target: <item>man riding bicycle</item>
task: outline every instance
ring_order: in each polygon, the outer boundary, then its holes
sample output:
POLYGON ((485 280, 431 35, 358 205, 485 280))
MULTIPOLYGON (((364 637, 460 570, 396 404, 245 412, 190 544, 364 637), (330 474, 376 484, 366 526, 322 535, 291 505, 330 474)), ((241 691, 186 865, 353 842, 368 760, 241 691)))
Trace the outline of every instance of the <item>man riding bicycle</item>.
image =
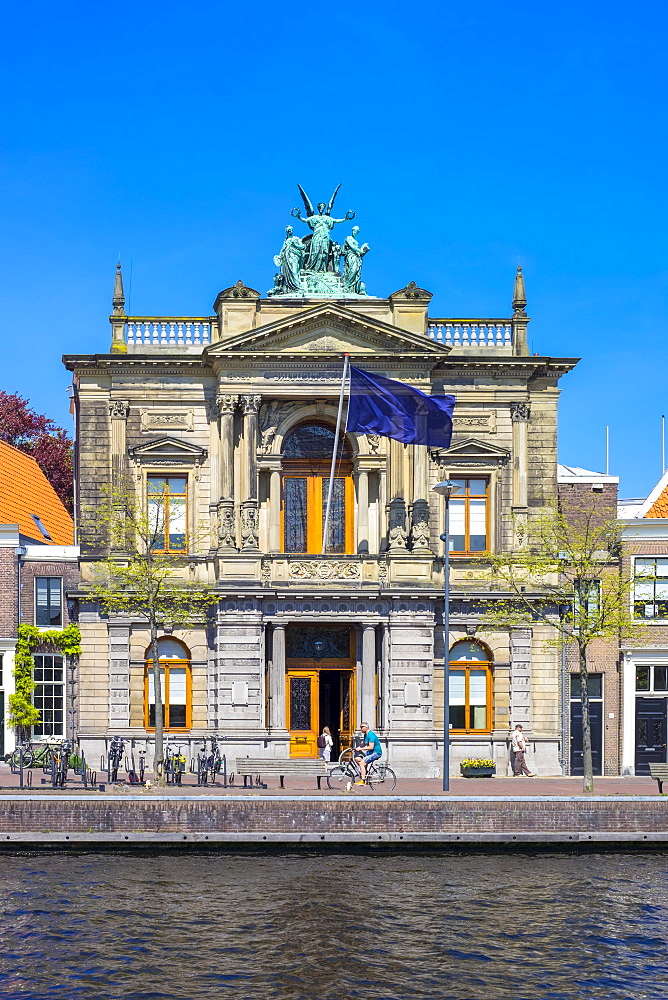
POLYGON ((367 766, 372 762, 381 758, 382 754, 382 748, 378 736, 372 731, 367 723, 362 723, 361 729, 365 739, 365 743, 361 746, 355 749, 355 758, 360 770, 360 779, 354 784, 361 785, 366 783, 367 766))

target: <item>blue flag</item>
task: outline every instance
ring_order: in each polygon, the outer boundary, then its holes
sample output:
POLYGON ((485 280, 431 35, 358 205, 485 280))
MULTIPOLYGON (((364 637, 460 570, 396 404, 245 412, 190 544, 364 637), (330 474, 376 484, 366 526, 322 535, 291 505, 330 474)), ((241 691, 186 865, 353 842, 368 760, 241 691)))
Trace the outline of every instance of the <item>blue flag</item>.
POLYGON ((406 444, 425 445, 432 447, 449 448, 452 434, 452 416, 456 398, 452 395, 427 395, 421 391, 401 382, 350 366, 350 395, 347 425, 347 430, 380 435, 395 439, 406 444))

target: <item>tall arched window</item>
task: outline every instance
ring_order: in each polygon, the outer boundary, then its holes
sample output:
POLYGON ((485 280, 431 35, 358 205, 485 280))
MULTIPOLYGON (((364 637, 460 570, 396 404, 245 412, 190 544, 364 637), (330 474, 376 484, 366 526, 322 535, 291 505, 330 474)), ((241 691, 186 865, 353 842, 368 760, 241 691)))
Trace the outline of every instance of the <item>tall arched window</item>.
MULTIPOLYGON (((158 640, 163 705, 164 709, 163 719, 164 729, 183 730, 191 728, 191 672, 189 651, 182 643, 169 637, 165 637, 158 640)), ((152 730, 155 726, 155 687, 153 673, 153 662, 150 646, 147 652, 145 672, 145 727, 152 730)))
POLYGON ((455 643, 450 651, 450 728, 452 732, 490 732, 492 727, 491 708, 491 657, 487 649, 480 643, 473 640, 463 640, 455 643))
MULTIPOLYGON (((335 443, 335 431, 325 423, 301 424, 287 434, 283 442, 282 513, 282 529, 283 551, 289 553, 321 553, 331 459, 335 443)), ((347 440, 343 437, 338 441, 336 473, 334 480, 327 553, 353 553, 353 503, 352 454, 347 440)))

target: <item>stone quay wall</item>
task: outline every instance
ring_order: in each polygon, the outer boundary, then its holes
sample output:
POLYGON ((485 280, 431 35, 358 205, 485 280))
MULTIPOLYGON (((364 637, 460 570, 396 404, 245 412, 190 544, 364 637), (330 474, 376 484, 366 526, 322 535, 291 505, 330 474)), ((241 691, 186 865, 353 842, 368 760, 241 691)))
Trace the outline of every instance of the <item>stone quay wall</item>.
POLYGON ((58 842, 162 843, 167 842, 289 843, 304 842, 355 843, 471 843, 668 842, 668 800, 654 796, 546 797, 454 797, 423 796, 325 799, 321 796, 212 796, 112 795, 92 793, 75 795, 64 794, 0 796, 0 844, 58 842))

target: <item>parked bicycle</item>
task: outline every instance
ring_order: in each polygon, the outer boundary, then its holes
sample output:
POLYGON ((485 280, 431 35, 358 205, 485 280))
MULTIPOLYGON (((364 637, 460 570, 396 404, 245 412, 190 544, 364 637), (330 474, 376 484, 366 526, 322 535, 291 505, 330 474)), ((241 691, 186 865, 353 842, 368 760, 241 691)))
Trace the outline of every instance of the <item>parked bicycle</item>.
POLYGON ((180 745, 174 746, 167 745, 165 748, 164 763, 164 770, 168 784, 182 784, 182 775, 186 768, 186 757, 182 754, 180 745))
POLYGON ((52 755, 57 742, 41 744, 28 740, 17 746, 10 756, 9 763, 13 770, 18 769, 21 765, 21 750, 23 758, 23 768, 38 767, 42 767, 46 770, 49 770, 51 766, 52 755))
POLYGON ((123 762, 125 751, 125 740, 119 737, 114 737, 111 742, 108 753, 108 765, 109 781, 113 783, 118 782, 118 772, 123 762))
POLYGON ((70 763, 71 745, 68 740, 64 740, 61 744, 53 748, 51 759, 51 774, 53 787, 64 787, 67 777, 70 763))
POLYGON ((215 784, 216 776, 220 772, 222 765, 222 759, 216 737, 210 737, 211 751, 207 750, 207 739, 205 738, 198 752, 197 765, 198 784, 205 784, 209 781, 215 784))
MULTIPOLYGON (((345 787, 349 790, 355 782, 359 781, 361 777, 361 772, 356 759, 351 749, 349 759, 342 764, 337 765, 331 769, 327 776, 328 788, 335 790, 345 787)), ((367 765, 366 784, 373 790, 381 790, 387 793, 393 791, 396 785, 396 773, 380 759, 367 765)))

